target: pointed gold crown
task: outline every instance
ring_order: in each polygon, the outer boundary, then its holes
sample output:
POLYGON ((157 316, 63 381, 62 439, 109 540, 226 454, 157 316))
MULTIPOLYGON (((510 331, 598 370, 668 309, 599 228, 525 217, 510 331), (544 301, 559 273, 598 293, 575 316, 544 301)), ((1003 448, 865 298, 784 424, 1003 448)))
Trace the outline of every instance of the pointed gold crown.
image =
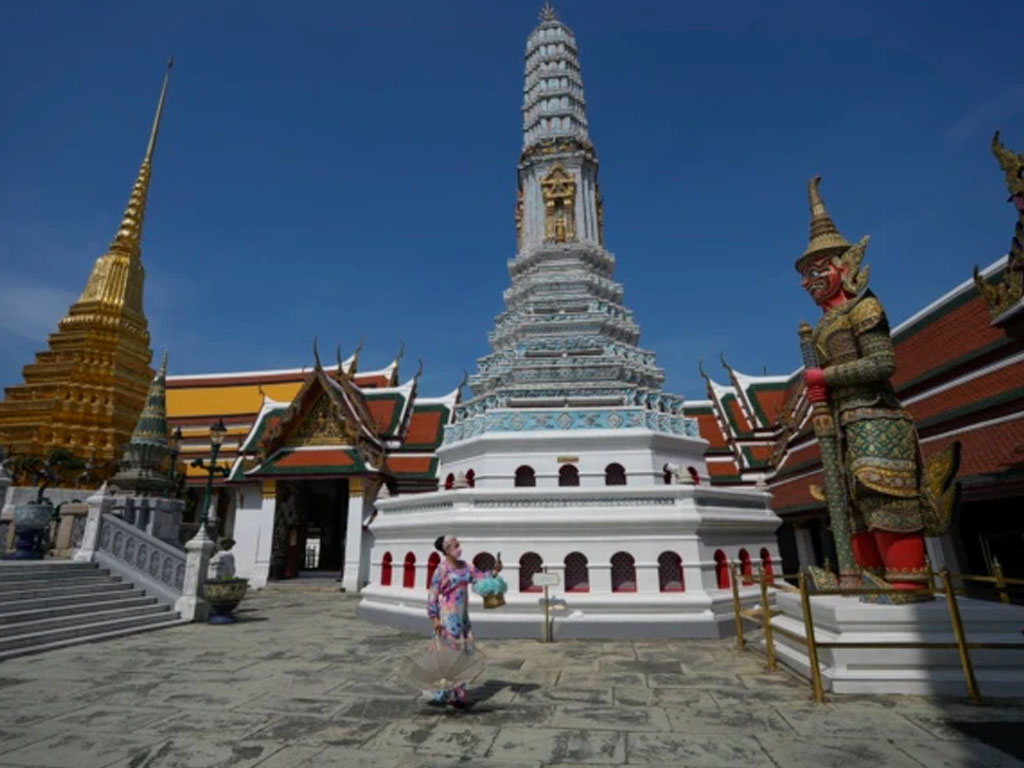
POLYGON ((808 182, 808 195, 811 218, 810 227, 810 240, 805 250, 796 263, 796 267, 799 272, 802 266, 808 258, 830 252, 837 254, 851 245, 839 232, 828 213, 818 190, 821 177, 816 175, 808 182))

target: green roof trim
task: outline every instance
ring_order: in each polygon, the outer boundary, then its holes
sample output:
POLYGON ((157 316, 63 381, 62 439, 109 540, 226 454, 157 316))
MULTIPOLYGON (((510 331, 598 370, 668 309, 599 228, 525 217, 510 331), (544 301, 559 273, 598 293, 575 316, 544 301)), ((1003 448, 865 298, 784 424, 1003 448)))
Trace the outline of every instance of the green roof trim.
POLYGON ((1019 342, 1008 337, 1004 337, 988 345, 978 348, 956 358, 951 359, 939 367, 930 369, 925 373, 902 384, 897 391, 901 393, 907 390, 939 377, 951 370, 1006 346, 1019 342))
POLYGON ((917 422, 918 431, 966 416, 1018 399, 1024 398, 1024 386, 959 407, 949 410, 917 422))
POLYGON ((363 393, 367 402, 385 400, 393 400, 397 403, 392 413, 390 422, 385 429, 384 434, 385 437, 394 437, 406 405, 407 400, 405 396, 396 392, 376 392, 371 389, 363 393))
POLYGON ((441 414, 436 433, 433 440, 427 443, 421 443, 403 442, 399 452, 411 451, 415 452, 434 451, 439 447, 443 439, 444 427, 450 419, 451 409, 443 404, 429 404, 419 405, 414 402, 412 416, 414 417, 416 413, 426 413, 437 412, 441 414))
POLYGON ((246 476, 277 476, 284 475, 291 476, 353 474, 363 474, 369 472, 368 468, 354 449, 327 449, 330 450, 340 450, 353 460, 352 465, 340 466, 336 464, 313 464, 301 466, 279 466, 280 461, 298 452, 295 448, 281 448, 259 466, 248 472, 246 476))

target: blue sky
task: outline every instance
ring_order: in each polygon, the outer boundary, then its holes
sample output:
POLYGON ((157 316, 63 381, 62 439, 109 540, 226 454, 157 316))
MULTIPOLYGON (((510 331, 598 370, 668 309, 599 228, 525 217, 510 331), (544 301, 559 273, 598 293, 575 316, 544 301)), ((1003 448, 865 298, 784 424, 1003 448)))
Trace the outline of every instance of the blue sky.
MULTIPOLYGON (((144 236, 145 302, 155 351, 169 348, 172 374, 308 365, 312 337, 348 350, 364 337, 363 366, 384 366, 404 339, 408 375, 423 358, 422 393, 446 393, 485 352, 514 249, 515 166, 521 146, 522 53, 540 4, 535 0, 328 2, 24 2, 0 6, 0 385, 13 385, 78 292, 116 228, 142 154, 167 54, 176 58, 155 164, 144 236)), ((816 315, 791 266, 807 241, 806 180, 820 172, 825 203, 848 240, 871 234, 872 285, 896 323, 1005 252, 1015 220, 988 143, 996 128, 1016 151, 1024 150, 1024 59, 1017 2, 726 3, 563 0, 555 5, 579 41, 591 134, 600 158, 606 245, 617 256, 616 278, 668 377, 666 388, 695 400, 705 397, 696 361, 717 372, 719 351, 741 372, 789 373, 799 363, 795 327, 816 315)))

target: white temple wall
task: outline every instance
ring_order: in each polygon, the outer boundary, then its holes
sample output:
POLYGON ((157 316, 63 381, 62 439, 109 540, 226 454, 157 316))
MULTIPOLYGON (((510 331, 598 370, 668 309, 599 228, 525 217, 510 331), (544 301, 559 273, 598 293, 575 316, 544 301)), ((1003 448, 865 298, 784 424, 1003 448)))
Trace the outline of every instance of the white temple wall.
POLYGON ((707 443, 704 439, 675 437, 644 430, 623 430, 612 433, 608 430, 580 430, 573 432, 554 431, 530 433, 489 433, 439 448, 439 477, 443 485, 448 472, 456 475, 473 470, 476 488, 506 489, 514 486, 516 469, 526 464, 534 469, 537 488, 554 488, 559 486, 559 470, 567 463, 577 467, 581 487, 605 486, 605 470, 611 463, 618 463, 625 468, 627 486, 664 486, 663 467, 667 464, 676 464, 682 468, 693 467, 703 483, 709 482, 707 468, 703 456, 707 443))
POLYGON ((235 514, 232 535, 236 542, 233 551, 235 558, 236 576, 249 579, 251 588, 258 589, 266 586, 269 576, 276 498, 273 494, 265 498, 259 483, 234 486, 234 493, 237 506, 235 514))

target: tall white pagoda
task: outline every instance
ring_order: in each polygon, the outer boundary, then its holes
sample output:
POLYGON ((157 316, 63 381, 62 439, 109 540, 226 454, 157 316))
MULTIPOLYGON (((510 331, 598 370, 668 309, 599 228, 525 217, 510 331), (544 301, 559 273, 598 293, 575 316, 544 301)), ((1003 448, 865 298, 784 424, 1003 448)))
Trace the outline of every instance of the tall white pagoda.
POLYGON ((425 609, 429 581, 440 558, 431 546, 436 536, 452 533, 460 538, 466 558, 487 569, 500 553, 509 587, 505 608, 483 611, 481 598, 472 595, 474 629, 479 636, 541 637, 544 601, 532 577, 542 571, 556 575, 554 634, 563 637, 719 636, 731 630, 732 612, 727 563, 732 560, 749 576, 760 566, 778 569, 775 530, 781 522, 770 509, 767 492, 711 488, 696 422, 683 415, 683 397, 662 392, 664 376, 652 352, 638 346, 639 326, 623 303, 623 287, 613 280, 614 256, 604 248, 597 157, 589 136, 577 45, 573 33, 547 5, 526 43, 522 151, 518 166, 517 253, 508 263, 511 283, 489 339, 492 348, 470 380, 473 397, 459 404, 438 451, 441 491, 378 500, 372 524, 371 579, 362 589, 361 615, 372 620, 427 629, 425 609))

